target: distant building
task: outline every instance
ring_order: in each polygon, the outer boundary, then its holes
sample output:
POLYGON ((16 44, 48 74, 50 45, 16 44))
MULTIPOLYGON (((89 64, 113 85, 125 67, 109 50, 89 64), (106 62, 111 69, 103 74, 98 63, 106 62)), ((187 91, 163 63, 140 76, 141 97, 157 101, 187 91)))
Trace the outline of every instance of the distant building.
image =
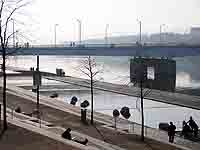
POLYGON ((148 58, 136 57, 138 58, 131 59, 130 62, 130 80, 132 83, 136 83, 137 86, 141 86, 140 85, 142 79, 143 85, 143 87, 148 88, 161 90, 174 92, 175 91, 176 83, 176 61, 170 59, 166 59, 162 58, 161 59, 153 58, 148 58))
POLYGON ((193 36, 200 36, 200 27, 192 27, 190 30, 190 34, 193 36))

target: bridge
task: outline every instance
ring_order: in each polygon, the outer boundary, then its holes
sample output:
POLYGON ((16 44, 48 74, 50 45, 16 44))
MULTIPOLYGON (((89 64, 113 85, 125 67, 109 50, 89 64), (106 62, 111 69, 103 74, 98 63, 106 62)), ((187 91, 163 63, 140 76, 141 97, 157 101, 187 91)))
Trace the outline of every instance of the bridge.
MULTIPOLYGON (((154 57, 178 57, 191 56, 195 56, 200 55, 200 45, 196 45, 174 44, 145 44, 141 45, 131 44, 81 44, 83 45, 78 45, 74 46, 70 45, 28 45, 20 46, 16 49, 19 49, 12 55, 83 55, 104 56, 135 56, 154 57)), ((12 47, 7 50, 9 51, 13 51, 17 48, 13 49, 12 47)))

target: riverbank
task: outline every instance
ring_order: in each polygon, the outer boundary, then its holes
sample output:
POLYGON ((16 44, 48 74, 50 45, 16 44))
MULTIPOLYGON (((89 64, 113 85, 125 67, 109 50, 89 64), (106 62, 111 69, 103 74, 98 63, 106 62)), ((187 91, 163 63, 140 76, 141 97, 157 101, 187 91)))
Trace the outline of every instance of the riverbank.
MULTIPOLYGON (((60 126, 66 128, 70 127, 73 130, 103 141, 103 140, 111 144, 113 144, 123 148, 132 150, 137 148, 138 150, 149 149, 161 150, 160 149, 166 150, 181 149, 172 144, 168 144, 167 142, 160 142, 147 138, 145 138, 145 142, 141 142, 140 137, 140 136, 117 131, 106 128, 103 126, 102 122, 103 121, 99 122, 95 119, 95 126, 91 126, 90 124, 82 124, 80 120, 80 117, 74 113, 79 113, 80 116, 80 113, 80 109, 78 112, 78 108, 66 104, 62 106, 67 110, 71 110, 69 112, 65 111, 61 111, 60 109, 56 109, 48 106, 41 103, 40 108, 42 112, 42 119, 46 121, 50 122, 56 126, 60 126)), ((13 108, 17 106, 21 107, 22 111, 29 113, 33 111, 36 107, 36 103, 25 98, 11 94, 7 94, 7 101, 8 107, 13 108)), ((199 147, 195 148, 196 144, 189 145, 187 144, 189 147, 192 146, 192 148, 199 149, 199 147)), ((0 95, 0 98, 2 102, 2 95, 0 95)), ((55 105, 56 107, 56 102, 55 105)), ((96 113, 95 116, 97 115, 96 113)))

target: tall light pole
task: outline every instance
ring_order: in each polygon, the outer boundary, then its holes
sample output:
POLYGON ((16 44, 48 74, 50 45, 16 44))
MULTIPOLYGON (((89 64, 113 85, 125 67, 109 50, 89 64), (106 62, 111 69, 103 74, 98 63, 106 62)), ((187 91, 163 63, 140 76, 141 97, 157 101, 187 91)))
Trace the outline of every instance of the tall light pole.
POLYGON ((54 43, 56 48, 56 44, 57 40, 56 37, 57 39, 56 35, 57 37, 56 32, 56 31, 58 24, 55 24, 54 27, 54 43))
POLYGON ((80 19, 76 19, 79 24, 79 44, 80 46, 82 41, 81 40, 82 27, 82 23, 80 19))
POLYGON ((140 31, 140 37, 139 35, 140 39, 140 46, 142 43, 142 22, 141 21, 137 19, 138 23, 139 23, 140 31))
POLYGON ((10 19, 13 21, 13 48, 15 48, 15 23, 13 18, 10 19))
POLYGON ((37 93, 37 102, 36 106, 37 110, 37 115, 38 121, 40 119, 40 115, 39 102, 39 90, 40 82, 40 78, 39 65, 39 55, 37 55, 37 66, 36 70, 37 82, 36 80, 37 84, 36 82, 37 86, 37 91, 36 89, 37 93))
POLYGON ((107 46, 108 42, 108 32, 109 24, 106 24, 105 33, 105 43, 107 46))
POLYGON ((160 27, 160 44, 162 41, 162 27, 166 25, 165 24, 161 24, 160 27))

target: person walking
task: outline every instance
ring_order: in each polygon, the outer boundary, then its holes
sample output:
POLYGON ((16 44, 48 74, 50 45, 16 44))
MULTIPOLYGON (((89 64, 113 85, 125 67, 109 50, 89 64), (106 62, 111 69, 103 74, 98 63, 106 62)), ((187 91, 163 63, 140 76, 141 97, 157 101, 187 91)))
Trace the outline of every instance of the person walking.
POLYGON ((195 137, 199 136, 198 135, 198 128, 199 128, 195 121, 193 120, 192 116, 190 116, 190 120, 188 121, 189 125, 191 128, 193 132, 195 137))
POLYGON ((182 134, 184 137, 185 138, 189 137, 189 136, 192 132, 192 130, 190 126, 185 122, 187 121, 183 121, 182 134))
POLYGON ((169 142, 173 143, 174 141, 174 139, 176 127, 173 123, 174 122, 170 122, 170 124, 168 128, 168 130, 169 142))

